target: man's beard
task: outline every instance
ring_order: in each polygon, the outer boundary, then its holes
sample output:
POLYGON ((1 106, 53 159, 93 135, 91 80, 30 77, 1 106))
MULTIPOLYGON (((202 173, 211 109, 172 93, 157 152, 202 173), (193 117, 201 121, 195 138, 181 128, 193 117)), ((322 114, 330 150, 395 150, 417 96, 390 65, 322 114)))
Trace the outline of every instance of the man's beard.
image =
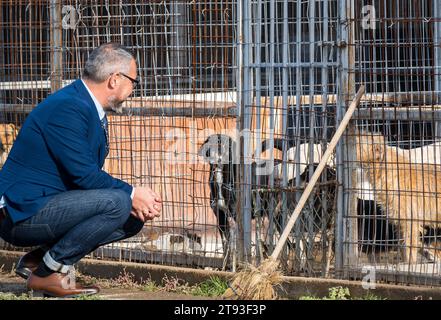
POLYGON ((109 108, 115 112, 118 113, 122 113, 122 108, 123 110, 122 104, 124 101, 125 100, 120 100, 115 97, 117 96, 109 96, 107 100, 107 108, 109 108))

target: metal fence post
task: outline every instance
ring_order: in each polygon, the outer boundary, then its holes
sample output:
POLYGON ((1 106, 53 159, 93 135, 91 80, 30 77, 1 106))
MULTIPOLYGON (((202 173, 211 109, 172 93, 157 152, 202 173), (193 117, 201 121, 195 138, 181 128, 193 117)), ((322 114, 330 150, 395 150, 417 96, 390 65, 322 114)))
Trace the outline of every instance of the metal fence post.
POLYGON ((434 28, 433 32, 434 32, 433 38, 434 44, 434 49, 435 71, 434 85, 437 96, 439 98, 441 87, 441 57, 441 22, 437 19, 441 18, 441 3, 438 1, 433 1, 433 17, 435 20, 433 24, 434 28))
MULTIPOLYGON (((330 261, 332 241, 334 239, 330 239, 326 233, 327 226, 326 224, 322 226, 322 232, 324 236, 323 243, 328 243, 327 254, 323 254, 322 261, 322 277, 329 278, 329 273, 331 261, 330 261)), ((322 105, 321 110, 322 114, 326 114, 328 106, 329 71, 328 68, 323 67, 321 71, 321 79, 323 88, 322 97, 322 105)), ((329 42, 329 6, 329 2, 324 0, 323 5, 323 34, 322 39, 324 43, 329 42)), ((322 140, 321 144, 322 148, 326 148, 327 134, 328 128, 327 115, 323 119, 323 131, 321 139, 322 140)), ((329 46, 325 45, 322 50, 321 62, 325 63, 329 58, 329 46)), ((328 213, 328 209, 334 205, 327 202, 326 197, 322 202, 323 211, 328 213)), ((334 224, 335 227, 335 221, 334 224)))
MULTIPOLYGON (((352 165, 355 154, 354 149, 350 150, 349 148, 354 148, 354 144, 353 137, 342 137, 342 139, 337 147, 336 152, 338 188, 337 209, 335 249, 335 268, 337 277, 346 276, 346 273, 342 274, 341 272, 346 270, 345 265, 353 265, 353 259, 357 257, 357 245, 355 241, 358 237, 357 232, 357 219, 348 217, 356 214, 356 203, 355 198, 352 194, 348 194, 346 190, 351 190, 352 180, 352 169, 347 169, 346 160, 352 165)), ((339 3, 339 18, 338 39, 340 66, 339 78, 338 85, 339 85, 337 107, 337 125, 341 120, 350 99, 355 93, 355 79, 354 68, 355 64, 354 31, 354 0, 341 0, 339 3)))
MULTIPOLYGON (((262 0, 258 0, 256 4, 254 4, 252 12, 252 17, 256 22, 253 34, 255 47, 254 48, 254 63, 258 66, 261 62, 261 41, 262 33, 261 35, 262 21, 262 0)), ((255 77, 255 96, 256 118, 256 130, 257 134, 256 138, 258 144, 263 140, 262 124, 262 111, 261 96, 261 77, 262 75, 260 67, 256 67, 254 71, 255 77)), ((262 224, 261 210, 262 206, 260 194, 261 193, 257 192, 252 196, 252 201, 255 201, 253 210, 256 217, 256 228, 255 232, 256 246, 256 262, 259 263, 263 258, 263 253, 260 249, 261 238, 260 235, 262 224), (257 213, 261 216, 256 215, 257 213)), ((257 175, 256 179, 258 185, 260 185, 259 177, 257 175)))
POLYGON ((251 143, 249 135, 251 126, 252 88, 251 52, 251 19, 250 15, 251 5, 251 1, 247 0, 240 0, 238 3, 238 66, 239 69, 238 90, 239 95, 238 100, 238 121, 237 126, 238 130, 237 141, 240 152, 240 168, 237 186, 238 188, 239 198, 237 210, 238 232, 238 255, 239 262, 249 262, 251 258, 251 172, 250 155, 251 143))
POLYGON ((51 92, 54 92, 58 90, 62 87, 62 15, 61 0, 50 0, 50 35, 51 57, 51 72, 50 76, 51 88, 51 92))
MULTIPOLYGON (((436 103, 440 103, 439 102, 441 95, 441 46, 441 23, 439 20, 441 17, 441 3, 438 1, 433 1, 433 17, 435 21, 433 22, 434 28, 433 32, 434 52, 434 86, 436 98, 436 103)), ((436 127, 435 132, 436 138, 441 138, 441 124, 440 120, 435 122, 436 127)))
POLYGON ((181 74, 182 72, 181 68, 188 63, 187 48, 188 47, 187 40, 188 33, 186 23, 187 16, 186 11, 187 4, 179 2, 170 4, 170 13, 172 20, 172 22, 170 26, 171 30, 170 42, 171 46, 170 55, 171 55, 171 59, 170 63, 171 67, 169 82, 170 90, 171 95, 175 94, 174 84, 172 80, 175 74, 181 74))

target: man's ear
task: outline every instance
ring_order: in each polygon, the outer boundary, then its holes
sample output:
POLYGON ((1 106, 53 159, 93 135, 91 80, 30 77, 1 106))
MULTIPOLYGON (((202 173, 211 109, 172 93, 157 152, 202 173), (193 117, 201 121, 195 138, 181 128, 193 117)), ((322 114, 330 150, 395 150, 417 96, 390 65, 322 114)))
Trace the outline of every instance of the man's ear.
POLYGON ((113 89, 116 88, 120 80, 118 75, 116 74, 112 74, 107 81, 107 85, 109 89, 113 89))

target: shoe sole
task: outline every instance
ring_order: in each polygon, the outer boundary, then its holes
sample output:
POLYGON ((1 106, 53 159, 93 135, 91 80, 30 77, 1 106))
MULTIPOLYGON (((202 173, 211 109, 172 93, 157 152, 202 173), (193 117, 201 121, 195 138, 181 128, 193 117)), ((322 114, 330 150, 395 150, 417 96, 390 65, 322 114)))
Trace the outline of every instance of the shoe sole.
POLYGON ((20 269, 16 269, 15 272, 16 274, 26 280, 27 280, 32 272, 30 269, 26 268, 18 268, 20 269))

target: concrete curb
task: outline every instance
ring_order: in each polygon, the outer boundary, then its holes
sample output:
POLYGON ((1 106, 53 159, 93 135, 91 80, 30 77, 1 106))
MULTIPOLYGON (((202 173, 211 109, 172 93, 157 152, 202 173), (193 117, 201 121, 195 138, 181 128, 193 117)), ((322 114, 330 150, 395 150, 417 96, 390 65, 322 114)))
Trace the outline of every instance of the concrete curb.
MULTIPOLYGON (((325 279, 298 277, 284 277, 285 281, 281 289, 281 297, 289 299, 296 299, 301 296, 315 296, 320 297, 327 296, 329 288, 340 286, 350 289, 351 297, 363 297, 370 293, 382 298, 386 298, 390 300, 428 299, 441 300, 441 288, 420 287, 383 284, 377 284, 375 289, 370 291, 363 289, 360 281, 352 281, 332 279, 325 279)), ((116 278, 124 271, 133 274, 137 281, 149 279, 159 284, 165 276, 181 279, 191 285, 201 282, 213 276, 228 280, 235 275, 229 272, 214 271, 146 264, 125 262, 107 261, 91 259, 82 259, 77 266, 78 270, 84 274, 99 278, 116 278)), ((18 259, 24 253, 10 251, 0 250, 0 268, 2 265, 5 272, 11 270, 18 259)))

